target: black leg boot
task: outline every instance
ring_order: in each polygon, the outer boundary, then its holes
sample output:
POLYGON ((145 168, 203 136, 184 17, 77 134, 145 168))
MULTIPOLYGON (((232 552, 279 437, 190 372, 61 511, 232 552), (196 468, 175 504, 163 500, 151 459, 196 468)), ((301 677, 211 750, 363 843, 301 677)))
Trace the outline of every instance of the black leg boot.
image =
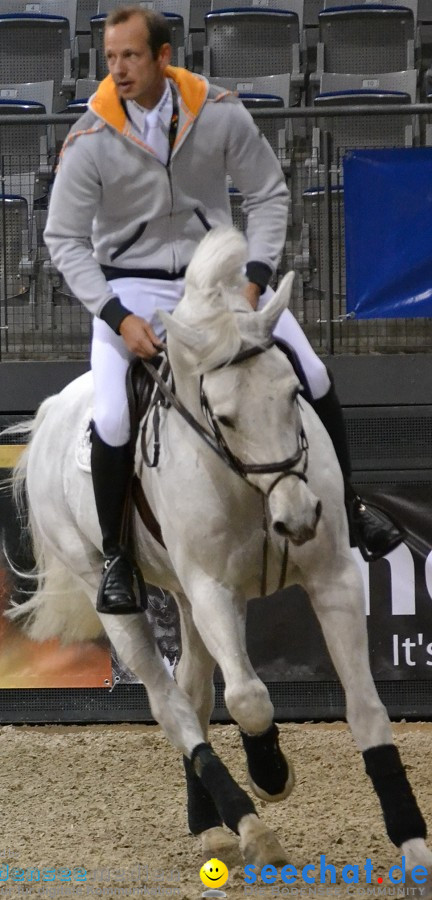
POLYGON ((406 536, 405 532, 382 511, 366 505, 355 491, 350 482, 351 472, 350 456, 342 410, 332 381, 328 392, 324 397, 312 401, 312 405, 331 438, 343 474, 345 486, 345 503, 348 521, 351 546, 358 546, 363 558, 368 562, 376 560, 384 556, 401 544, 406 536))
POLYGON ((133 460, 129 445, 114 447, 104 443, 93 426, 91 450, 91 467, 96 506, 102 534, 102 544, 105 561, 97 601, 97 610, 102 613, 121 614, 129 614, 141 612, 146 605, 146 592, 142 576, 122 543, 122 537, 127 531, 124 521, 126 503, 129 486, 133 471, 133 460))

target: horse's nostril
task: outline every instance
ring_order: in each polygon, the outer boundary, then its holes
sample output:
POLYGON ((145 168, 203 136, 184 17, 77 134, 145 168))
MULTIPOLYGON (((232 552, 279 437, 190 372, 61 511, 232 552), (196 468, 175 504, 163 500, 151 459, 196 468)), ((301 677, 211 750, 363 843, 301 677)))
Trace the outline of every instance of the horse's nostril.
POLYGON ((320 501, 318 501, 316 507, 316 521, 318 522, 320 518, 322 511, 322 502, 320 501))
POLYGON ((276 533, 280 536, 284 537, 288 536, 288 531, 286 525, 281 521, 277 521, 273 523, 273 527, 276 533))

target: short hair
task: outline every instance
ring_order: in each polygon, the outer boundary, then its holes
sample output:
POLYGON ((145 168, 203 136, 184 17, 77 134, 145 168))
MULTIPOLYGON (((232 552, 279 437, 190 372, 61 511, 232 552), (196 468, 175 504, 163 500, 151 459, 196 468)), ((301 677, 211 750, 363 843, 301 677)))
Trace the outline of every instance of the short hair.
POLYGON ((152 10, 136 5, 131 5, 118 6, 109 13, 105 21, 105 30, 110 27, 126 22, 135 15, 140 16, 148 31, 148 42, 152 53, 153 59, 157 59, 162 44, 171 43, 171 35, 165 17, 161 14, 152 10))

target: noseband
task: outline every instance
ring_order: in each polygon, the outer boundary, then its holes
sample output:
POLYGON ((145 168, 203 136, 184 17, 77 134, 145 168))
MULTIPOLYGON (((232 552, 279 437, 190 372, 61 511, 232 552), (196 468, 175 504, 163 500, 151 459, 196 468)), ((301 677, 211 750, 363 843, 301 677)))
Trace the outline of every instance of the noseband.
MULTIPOLYGON (((297 448, 293 455, 279 462, 274 462, 266 464, 249 464, 244 462, 231 451, 222 433, 217 420, 214 415, 207 397, 203 388, 203 376, 201 376, 200 385, 200 397, 201 407, 211 427, 219 448, 223 453, 223 457, 231 469, 235 471, 243 478, 247 480, 247 475, 264 474, 279 474, 267 492, 267 497, 281 479, 290 475, 295 476, 307 483, 306 473, 308 461, 308 442, 303 427, 301 429, 297 448), (294 469, 304 454, 304 463, 302 472, 294 469)), ((263 346, 255 346, 239 353, 229 362, 230 366, 239 364, 265 351, 275 345, 271 342, 263 346)), ((217 368, 223 368, 223 364, 217 368)))

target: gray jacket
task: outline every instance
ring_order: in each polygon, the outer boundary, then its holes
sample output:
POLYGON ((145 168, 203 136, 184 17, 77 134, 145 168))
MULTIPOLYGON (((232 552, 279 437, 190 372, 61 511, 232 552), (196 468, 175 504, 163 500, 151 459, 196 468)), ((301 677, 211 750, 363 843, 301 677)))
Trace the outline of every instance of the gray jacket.
POLYGON ((288 192, 279 163, 242 103, 232 94, 183 69, 168 66, 166 74, 178 94, 179 104, 178 128, 169 166, 164 166, 145 143, 135 135, 110 75, 104 80, 89 102, 89 110, 75 123, 64 144, 52 192, 44 237, 54 264, 65 278, 70 288, 91 313, 105 319, 116 331, 124 312, 101 266, 114 266, 125 271, 156 269, 175 274, 185 267, 206 230, 206 222, 212 226, 232 223, 226 181, 227 172, 244 198, 244 211, 248 218, 248 278, 264 287, 274 271, 281 253, 286 235, 288 192))

